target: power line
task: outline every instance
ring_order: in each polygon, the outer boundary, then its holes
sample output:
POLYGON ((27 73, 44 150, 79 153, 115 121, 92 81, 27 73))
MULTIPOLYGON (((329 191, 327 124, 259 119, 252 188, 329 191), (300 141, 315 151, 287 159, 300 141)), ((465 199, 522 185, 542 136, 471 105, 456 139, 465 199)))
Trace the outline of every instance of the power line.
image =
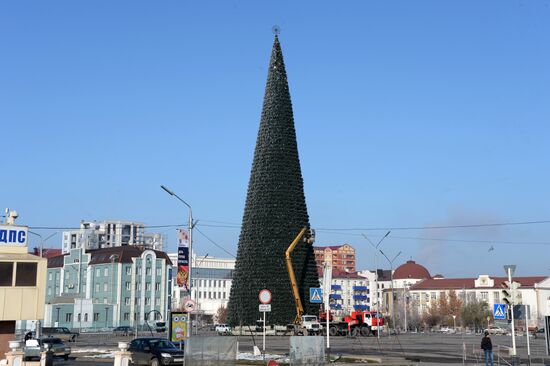
MULTIPOLYGON (((500 244, 521 245, 550 245, 550 242, 543 242, 521 241, 511 241, 489 240, 458 239, 436 238, 417 237, 413 237, 399 236, 392 235, 388 238, 394 239, 411 240, 440 241, 441 242, 450 242, 473 243, 500 244)), ((361 237, 361 234, 351 233, 344 233, 331 231, 327 230, 322 230, 320 229, 316 232, 323 232, 321 233, 344 235, 361 237)))
POLYGON ((236 256, 228 251, 222 246, 218 244, 213 240, 202 232, 201 230, 196 227, 195 227, 194 231, 195 230, 198 232, 209 241, 214 245, 228 254, 234 258, 236 257, 236 256))

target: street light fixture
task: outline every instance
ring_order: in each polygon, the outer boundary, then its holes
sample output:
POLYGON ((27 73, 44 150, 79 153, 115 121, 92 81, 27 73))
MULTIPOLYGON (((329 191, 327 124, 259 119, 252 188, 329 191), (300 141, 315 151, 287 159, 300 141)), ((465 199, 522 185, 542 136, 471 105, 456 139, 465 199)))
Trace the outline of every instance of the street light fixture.
POLYGON ((394 256, 392 260, 390 260, 386 254, 380 249, 380 253, 386 258, 390 265, 390 276, 391 284, 392 304, 391 312, 392 314, 392 321, 394 330, 395 332, 395 323, 396 323, 394 307, 394 295, 393 274, 393 263, 399 256, 402 252, 401 251, 394 256))
MULTIPOLYGON (((375 280, 376 302, 376 311, 378 315, 379 309, 379 300, 378 279, 378 275, 377 260, 376 260, 379 247, 384 239, 392 232, 388 231, 378 242, 376 245, 364 234, 362 234, 363 236, 369 243, 374 249, 375 280)), ((379 336, 380 330, 381 329, 377 328, 377 338, 379 339, 380 335, 379 336)), ((378 316, 377 319, 379 319, 378 316)))
MULTIPOLYGON (((192 247, 193 242, 192 239, 192 233, 194 225, 193 221, 192 208, 187 202, 180 197, 173 191, 163 185, 159 186, 166 192, 170 195, 173 196, 181 202, 187 207, 189 212, 188 217, 188 221, 189 249, 189 275, 188 279, 189 283, 189 297, 192 298, 192 252, 193 254, 192 247)), ((188 331, 188 335, 189 337, 192 330, 190 326, 191 323, 189 315, 187 327, 188 331)), ((181 295, 180 297, 180 303, 181 301, 181 295)))

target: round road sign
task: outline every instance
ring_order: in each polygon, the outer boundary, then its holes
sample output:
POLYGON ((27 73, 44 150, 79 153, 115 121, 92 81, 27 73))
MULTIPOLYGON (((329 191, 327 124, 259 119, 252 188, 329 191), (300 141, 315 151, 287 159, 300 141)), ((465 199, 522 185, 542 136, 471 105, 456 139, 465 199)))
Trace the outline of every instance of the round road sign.
POLYGON ((184 311, 188 312, 192 312, 194 311, 196 307, 196 303, 195 301, 191 299, 187 299, 184 304, 184 311))
POLYGON ((270 291, 266 289, 262 290, 261 290, 259 294, 259 299, 260 303, 265 304, 269 304, 272 298, 272 295, 270 291))

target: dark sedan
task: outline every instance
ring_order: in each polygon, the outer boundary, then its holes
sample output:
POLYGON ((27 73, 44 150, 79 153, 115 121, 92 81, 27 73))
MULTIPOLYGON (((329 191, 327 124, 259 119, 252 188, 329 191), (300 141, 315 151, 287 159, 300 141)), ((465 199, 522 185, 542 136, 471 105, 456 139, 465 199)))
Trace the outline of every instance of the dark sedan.
POLYGON ((184 352, 169 341, 163 338, 146 337, 135 339, 131 342, 128 349, 131 354, 132 362, 135 365, 145 365, 156 366, 176 364, 182 364, 183 362, 184 352))

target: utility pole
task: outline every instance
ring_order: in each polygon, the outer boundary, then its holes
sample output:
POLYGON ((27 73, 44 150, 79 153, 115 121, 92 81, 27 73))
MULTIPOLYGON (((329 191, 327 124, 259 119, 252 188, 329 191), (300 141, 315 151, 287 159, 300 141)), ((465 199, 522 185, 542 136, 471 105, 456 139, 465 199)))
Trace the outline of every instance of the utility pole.
POLYGON ((515 271, 516 266, 514 265, 505 265, 504 268, 507 273, 508 277, 509 284, 509 288, 512 296, 511 297, 511 318, 512 340, 512 356, 517 356, 516 349, 514 316, 515 294, 515 290, 513 286, 512 279, 513 272, 515 271))
POLYGON ((381 249, 380 253, 386 258, 390 265, 390 276, 391 282, 392 306, 391 311, 392 315, 392 321, 394 330, 395 332, 395 326, 396 322, 395 315, 394 296, 393 275, 393 263, 401 253, 401 251, 395 255, 393 259, 391 261, 381 249))

